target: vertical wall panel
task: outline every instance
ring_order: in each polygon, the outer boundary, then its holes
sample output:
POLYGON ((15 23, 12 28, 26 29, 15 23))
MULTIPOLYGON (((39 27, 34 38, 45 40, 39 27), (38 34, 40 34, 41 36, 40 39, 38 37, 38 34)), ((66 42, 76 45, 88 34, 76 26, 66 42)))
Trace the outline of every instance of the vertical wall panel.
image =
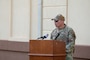
POLYGON ((19 40, 23 41, 24 40, 29 40, 29 32, 30 28, 29 30, 30 24, 30 1, 28 0, 12 0, 12 37, 11 38, 18 41, 19 40))
POLYGON ((10 0, 0 0, 0 39, 4 39, 5 40, 9 38, 10 34, 10 0))
POLYGON ((38 0, 32 0, 31 3, 32 3, 31 6, 32 10, 31 8, 31 39, 37 39, 38 35, 38 0))
POLYGON ((90 41, 89 38, 90 40, 90 35, 89 30, 90 32, 90 26, 89 28, 90 24, 90 0, 75 0, 71 1, 73 0, 67 0, 69 1, 68 5, 69 3, 68 7, 69 11, 68 9, 69 14, 68 17, 69 17, 68 24, 70 26, 75 30, 77 38, 76 40, 76 44, 85 45, 90 45, 90 41))
POLYGON ((19 41, 28 41, 30 37, 30 0, 0 0, 0 39, 4 40, 19 41))

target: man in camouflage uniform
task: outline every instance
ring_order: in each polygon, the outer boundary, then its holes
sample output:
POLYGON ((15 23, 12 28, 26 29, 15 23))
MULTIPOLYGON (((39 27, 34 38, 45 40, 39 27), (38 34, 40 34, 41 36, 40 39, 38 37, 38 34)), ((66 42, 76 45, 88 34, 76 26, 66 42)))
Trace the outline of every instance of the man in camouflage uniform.
POLYGON ((68 26, 64 23, 65 19, 64 16, 63 16, 60 14, 58 14, 55 18, 51 19, 54 20, 56 28, 52 31, 51 36, 52 41, 53 40, 57 40, 64 41, 66 45, 66 60, 73 60, 73 55, 75 42, 76 37, 74 32, 73 29, 68 26))

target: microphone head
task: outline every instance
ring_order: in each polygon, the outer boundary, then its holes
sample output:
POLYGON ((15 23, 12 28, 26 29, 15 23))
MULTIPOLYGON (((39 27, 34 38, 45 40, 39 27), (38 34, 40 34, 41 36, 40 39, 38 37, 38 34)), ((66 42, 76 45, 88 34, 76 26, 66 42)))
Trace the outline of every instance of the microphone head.
POLYGON ((43 39, 47 38, 49 34, 47 34, 38 38, 36 39, 43 39))
POLYGON ((49 34, 47 34, 43 37, 46 38, 47 38, 49 34))

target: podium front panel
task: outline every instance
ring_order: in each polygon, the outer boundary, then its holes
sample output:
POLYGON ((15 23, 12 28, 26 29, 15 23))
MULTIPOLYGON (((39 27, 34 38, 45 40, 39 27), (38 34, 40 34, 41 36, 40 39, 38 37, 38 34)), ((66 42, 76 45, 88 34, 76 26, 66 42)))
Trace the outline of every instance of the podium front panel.
POLYGON ((30 49, 29 54, 30 58, 28 59, 33 60, 65 60, 65 53, 66 55, 65 50, 65 43, 60 41, 54 40, 30 40, 30 44, 29 42, 30 46, 29 47, 30 49))
POLYGON ((53 54, 53 41, 51 40, 31 40, 30 43, 30 53, 41 54, 53 54))

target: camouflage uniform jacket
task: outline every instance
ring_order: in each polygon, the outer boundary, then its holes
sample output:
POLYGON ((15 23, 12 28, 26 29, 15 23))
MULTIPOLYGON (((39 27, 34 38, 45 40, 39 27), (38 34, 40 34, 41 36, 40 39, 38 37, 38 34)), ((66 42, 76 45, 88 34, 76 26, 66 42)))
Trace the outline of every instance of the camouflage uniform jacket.
POLYGON ((53 40, 57 40, 64 41, 66 45, 66 53, 73 53, 74 49, 75 41, 76 37, 74 32, 72 28, 71 28, 66 25, 65 26, 63 29, 60 29, 56 28, 52 31, 51 36, 52 41, 53 40))

